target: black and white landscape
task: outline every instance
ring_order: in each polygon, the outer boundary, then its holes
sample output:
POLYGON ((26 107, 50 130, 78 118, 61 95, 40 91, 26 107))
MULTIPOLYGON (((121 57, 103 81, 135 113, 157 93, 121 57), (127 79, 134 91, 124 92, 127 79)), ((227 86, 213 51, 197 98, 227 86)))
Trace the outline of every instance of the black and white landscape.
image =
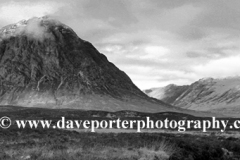
POLYGON ((223 132, 215 128, 210 128, 205 132, 192 126, 185 132, 180 132, 175 128, 150 129, 145 126, 142 133, 136 133, 137 125, 130 129, 119 129, 115 126, 111 129, 99 129, 94 133, 82 128, 57 129, 53 127, 48 129, 42 127, 33 129, 29 127, 19 129, 15 120, 52 120, 53 124, 63 117, 72 120, 134 120, 145 121, 148 116, 154 121, 167 119, 176 121, 183 120, 197 120, 201 122, 215 117, 227 121, 231 124, 240 117, 240 74, 239 70, 240 52, 239 44, 240 40, 239 2, 235 0, 230 1, 216 0, 193 1, 153 0, 140 1, 136 0, 77 0, 67 1, 63 0, 55 1, 46 0, 36 1, 25 0, 21 1, 15 0, 0 2, 0 127, 4 126, 1 117, 10 117, 12 121, 11 127, 7 129, 0 128, 0 160, 130 160, 231 160, 240 158, 240 141, 239 130, 227 126, 223 132))
POLYGON ((200 111, 207 111, 220 113, 225 114, 229 116, 234 116, 238 117, 240 113, 240 106, 239 108, 240 100, 240 77, 228 77, 230 78, 218 79, 209 78, 201 79, 189 85, 178 86, 178 85, 171 84, 164 87, 148 89, 144 91, 147 95, 163 101, 166 103, 171 104, 178 107, 183 108, 200 111))

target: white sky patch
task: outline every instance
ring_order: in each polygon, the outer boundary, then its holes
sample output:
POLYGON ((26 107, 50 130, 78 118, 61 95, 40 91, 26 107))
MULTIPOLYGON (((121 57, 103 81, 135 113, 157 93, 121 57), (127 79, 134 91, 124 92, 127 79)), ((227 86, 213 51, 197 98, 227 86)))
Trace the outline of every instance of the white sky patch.
POLYGON ((128 74, 129 76, 137 86, 141 86, 140 89, 142 90, 151 88, 156 87, 160 86, 159 85, 159 80, 158 82, 159 76, 160 75, 143 76, 147 73, 144 73, 150 70, 148 70, 143 68, 143 72, 142 73, 144 74, 140 75, 142 74, 138 74, 138 72, 132 73, 134 72, 129 72, 128 74))
POLYGON ((143 56, 140 57, 146 59, 150 59, 154 60, 157 59, 157 60, 168 53, 169 53, 169 49, 165 47, 159 46, 146 46, 144 50, 146 54, 143 56))
POLYGON ((130 77, 133 81, 136 86, 137 86, 142 90, 149 89, 154 87, 158 87, 159 85, 161 86, 165 86, 165 82, 164 84, 158 83, 160 82, 154 79, 150 79, 146 80, 136 79, 136 80, 130 76, 130 77), (140 86, 142 87, 139 87, 140 86))
POLYGON ((103 50, 107 52, 119 52, 122 48, 122 46, 118 45, 109 45, 105 47, 104 48, 103 50))
POLYGON ((236 55, 238 56, 234 56, 211 61, 205 65, 199 65, 194 67, 193 70, 199 77, 209 77, 220 78, 224 78, 230 76, 235 76, 240 75, 240 70, 239 72, 240 64, 240 55, 236 55))
POLYGON ((134 82, 137 86, 141 86, 141 90, 153 88, 163 87, 169 85, 169 84, 173 84, 184 85, 189 84, 193 81, 191 81, 187 79, 175 79, 164 81, 160 81, 158 80, 153 78, 145 79, 144 78, 142 79, 138 77, 130 76, 134 81, 134 82))
POLYGON ((153 68, 146 66, 147 67, 139 66, 132 67, 128 66, 119 66, 120 68, 126 72, 137 86, 141 86, 138 88, 143 89, 145 89, 157 87, 161 87, 165 86, 169 84, 173 84, 184 85, 190 84, 194 81, 200 79, 195 73, 188 72, 176 70, 170 70, 162 68, 163 69, 157 68, 153 69, 153 68))

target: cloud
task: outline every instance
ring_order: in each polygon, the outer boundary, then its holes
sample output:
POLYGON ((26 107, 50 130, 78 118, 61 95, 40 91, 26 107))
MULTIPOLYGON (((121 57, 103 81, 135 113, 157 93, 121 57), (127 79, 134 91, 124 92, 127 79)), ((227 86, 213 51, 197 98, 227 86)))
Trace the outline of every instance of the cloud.
POLYGON ((10 23, 15 23, 19 21, 24 19, 28 19, 34 17, 40 17, 46 15, 51 14, 55 12, 61 7, 63 6, 63 3, 60 2, 60 3, 52 1, 46 1, 43 3, 40 1, 33 3, 30 1, 25 1, 21 2, 17 1, 9 1, 11 2, 6 2, 2 3, 0 9, 0 13, 1 17, 0 18, 1 22, 3 22, 7 25, 10 23))
MULTIPOLYGON (((23 27, 20 29, 20 33, 18 34, 21 34, 21 32, 25 34, 29 37, 31 38, 38 39, 40 41, 42 41, 46 39, 52 39, 54 38, 52 34, 48 32, 43 23, 43 20, 38 18, 33 18, 29 20, 28 19, 27 25, 23 27)), ((48 19, 48 21, 53 21, 50 19, 48 19)))
MULTIPOLYGON (((229 1, 221 0, 177 0, 173 1, 161 0, 117 0, 73 0, 69 1, 61 0, 47 0, 33 1, 27 0, 19 1, 15 0, 9 1, 0 1, 0 25, 2 26, 17 22, 22 19, 27 19, 36 16, 38 17, 47 14, 52 16, 71 27, 81 38, 90 41, 101 52, 107 56, 110 61, 117 65, 121 70, 125 71, 140 88, 146 88, 159 87, 170 83, 181 84, 188 84, 204 77, 219 77, 240 75, 237 71, 240 52, 239 42, 240 44, 240 9, 240 1, 236 0, 229 1)), ((26 30, 33 35, 36 26, 38 29, 37 36, 44 30, 38 24, 38 22, 26 30)))
POLYGON ((28 38, 36 39, 40 41, 42 41, 46 39, 54 39, 53 35, 49 32, 48 31, 45 25, 45 22, 48 21, 48 22, 50 21, 53 23, 57 23, 59 22, 46 17, 42 18, 39 18, 35 17, 28 20, 23 20, 13 25, 5 27, 5 28, 3 31, 3 35, 1 35, 1 39, 9 38, 9 37, 13 36, 24 35, 28 36, 28 38))
POLYGON ((222 78, 230 76, 239 76, 240 60, 240 55, 236 55, 238 56, 233 56, 220 59, 216 60, 213 60, 208 63, 204 65, 198 65, 194 67, 193 66, 193 71, 201 77, 212 77, 214 74, 214 77, 218 78, 222 78))
POLYGON ((106 21, 112 25, 118 27, 127 25, 128 26, 133 23, 135 23, 138 21, 136 17, 132 14, 130 8, 128 7, 128 3, 130 2, 119 0, 121 1, 105 0, 98 1, 94 0, 87 0, 83 5, 84 13, 85 11, 86 15, 91 16, 91 18, 99 19, 105 21, 106 21))
POLYGON ((141 56, 141 58, 146 59, 152 59, 152 60, 161 58, 170 51, 169 50, 169 49, 165 47, 159 46, 146 46, 144 49, 144 50, 146 54, 143 56, 141 56))
POLYGON ((234 0, 229 3, 228 1, 222 0, 213 0, 211 1, 202 1, 202 6, 203 4, 205 8, 205 12, 197 19, 193 22, 196 25, 206 28, 218 28, 231 30, 231 29, 235 30, 235 29, 239 30, 239 26, 240 22, 239 17, 240 13, 239 9, 240 3, 238 0, 234 0))

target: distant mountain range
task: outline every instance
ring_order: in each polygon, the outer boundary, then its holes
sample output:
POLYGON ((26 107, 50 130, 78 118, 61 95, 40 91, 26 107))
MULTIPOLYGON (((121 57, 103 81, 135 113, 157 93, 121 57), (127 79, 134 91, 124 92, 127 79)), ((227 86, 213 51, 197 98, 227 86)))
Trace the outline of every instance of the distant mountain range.
POLYGON ((180 107, 182 108, 200 111, 208 111, 225 114, 229 115, 233 115, 237 116, 240 115, 240 77, 231 77, 222 79, 217 79, 209 78, 201 79, 189 85, 179 86, 172 84, 165 87, 148 89, 143 91, 149 96, 161 100, 174 106, 180 107))

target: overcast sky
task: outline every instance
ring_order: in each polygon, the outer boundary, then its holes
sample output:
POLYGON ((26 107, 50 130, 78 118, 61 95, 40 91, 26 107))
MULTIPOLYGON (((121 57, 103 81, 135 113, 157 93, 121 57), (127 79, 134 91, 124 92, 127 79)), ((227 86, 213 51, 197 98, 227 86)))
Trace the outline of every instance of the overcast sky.
POLYGON ((136 85, 141 89, 164 86, 172 83, 180 85, 185 84, 189 84, 201 78, 205 77, 222 78, 230 76, 240 76, 240 0, 55 0, 29 0, 13 1, 0 0, 0 27, 36 16, 52 15, 75 30, 79 37, 90 42, 112 62, 119 68, 127 73, 136 85))

